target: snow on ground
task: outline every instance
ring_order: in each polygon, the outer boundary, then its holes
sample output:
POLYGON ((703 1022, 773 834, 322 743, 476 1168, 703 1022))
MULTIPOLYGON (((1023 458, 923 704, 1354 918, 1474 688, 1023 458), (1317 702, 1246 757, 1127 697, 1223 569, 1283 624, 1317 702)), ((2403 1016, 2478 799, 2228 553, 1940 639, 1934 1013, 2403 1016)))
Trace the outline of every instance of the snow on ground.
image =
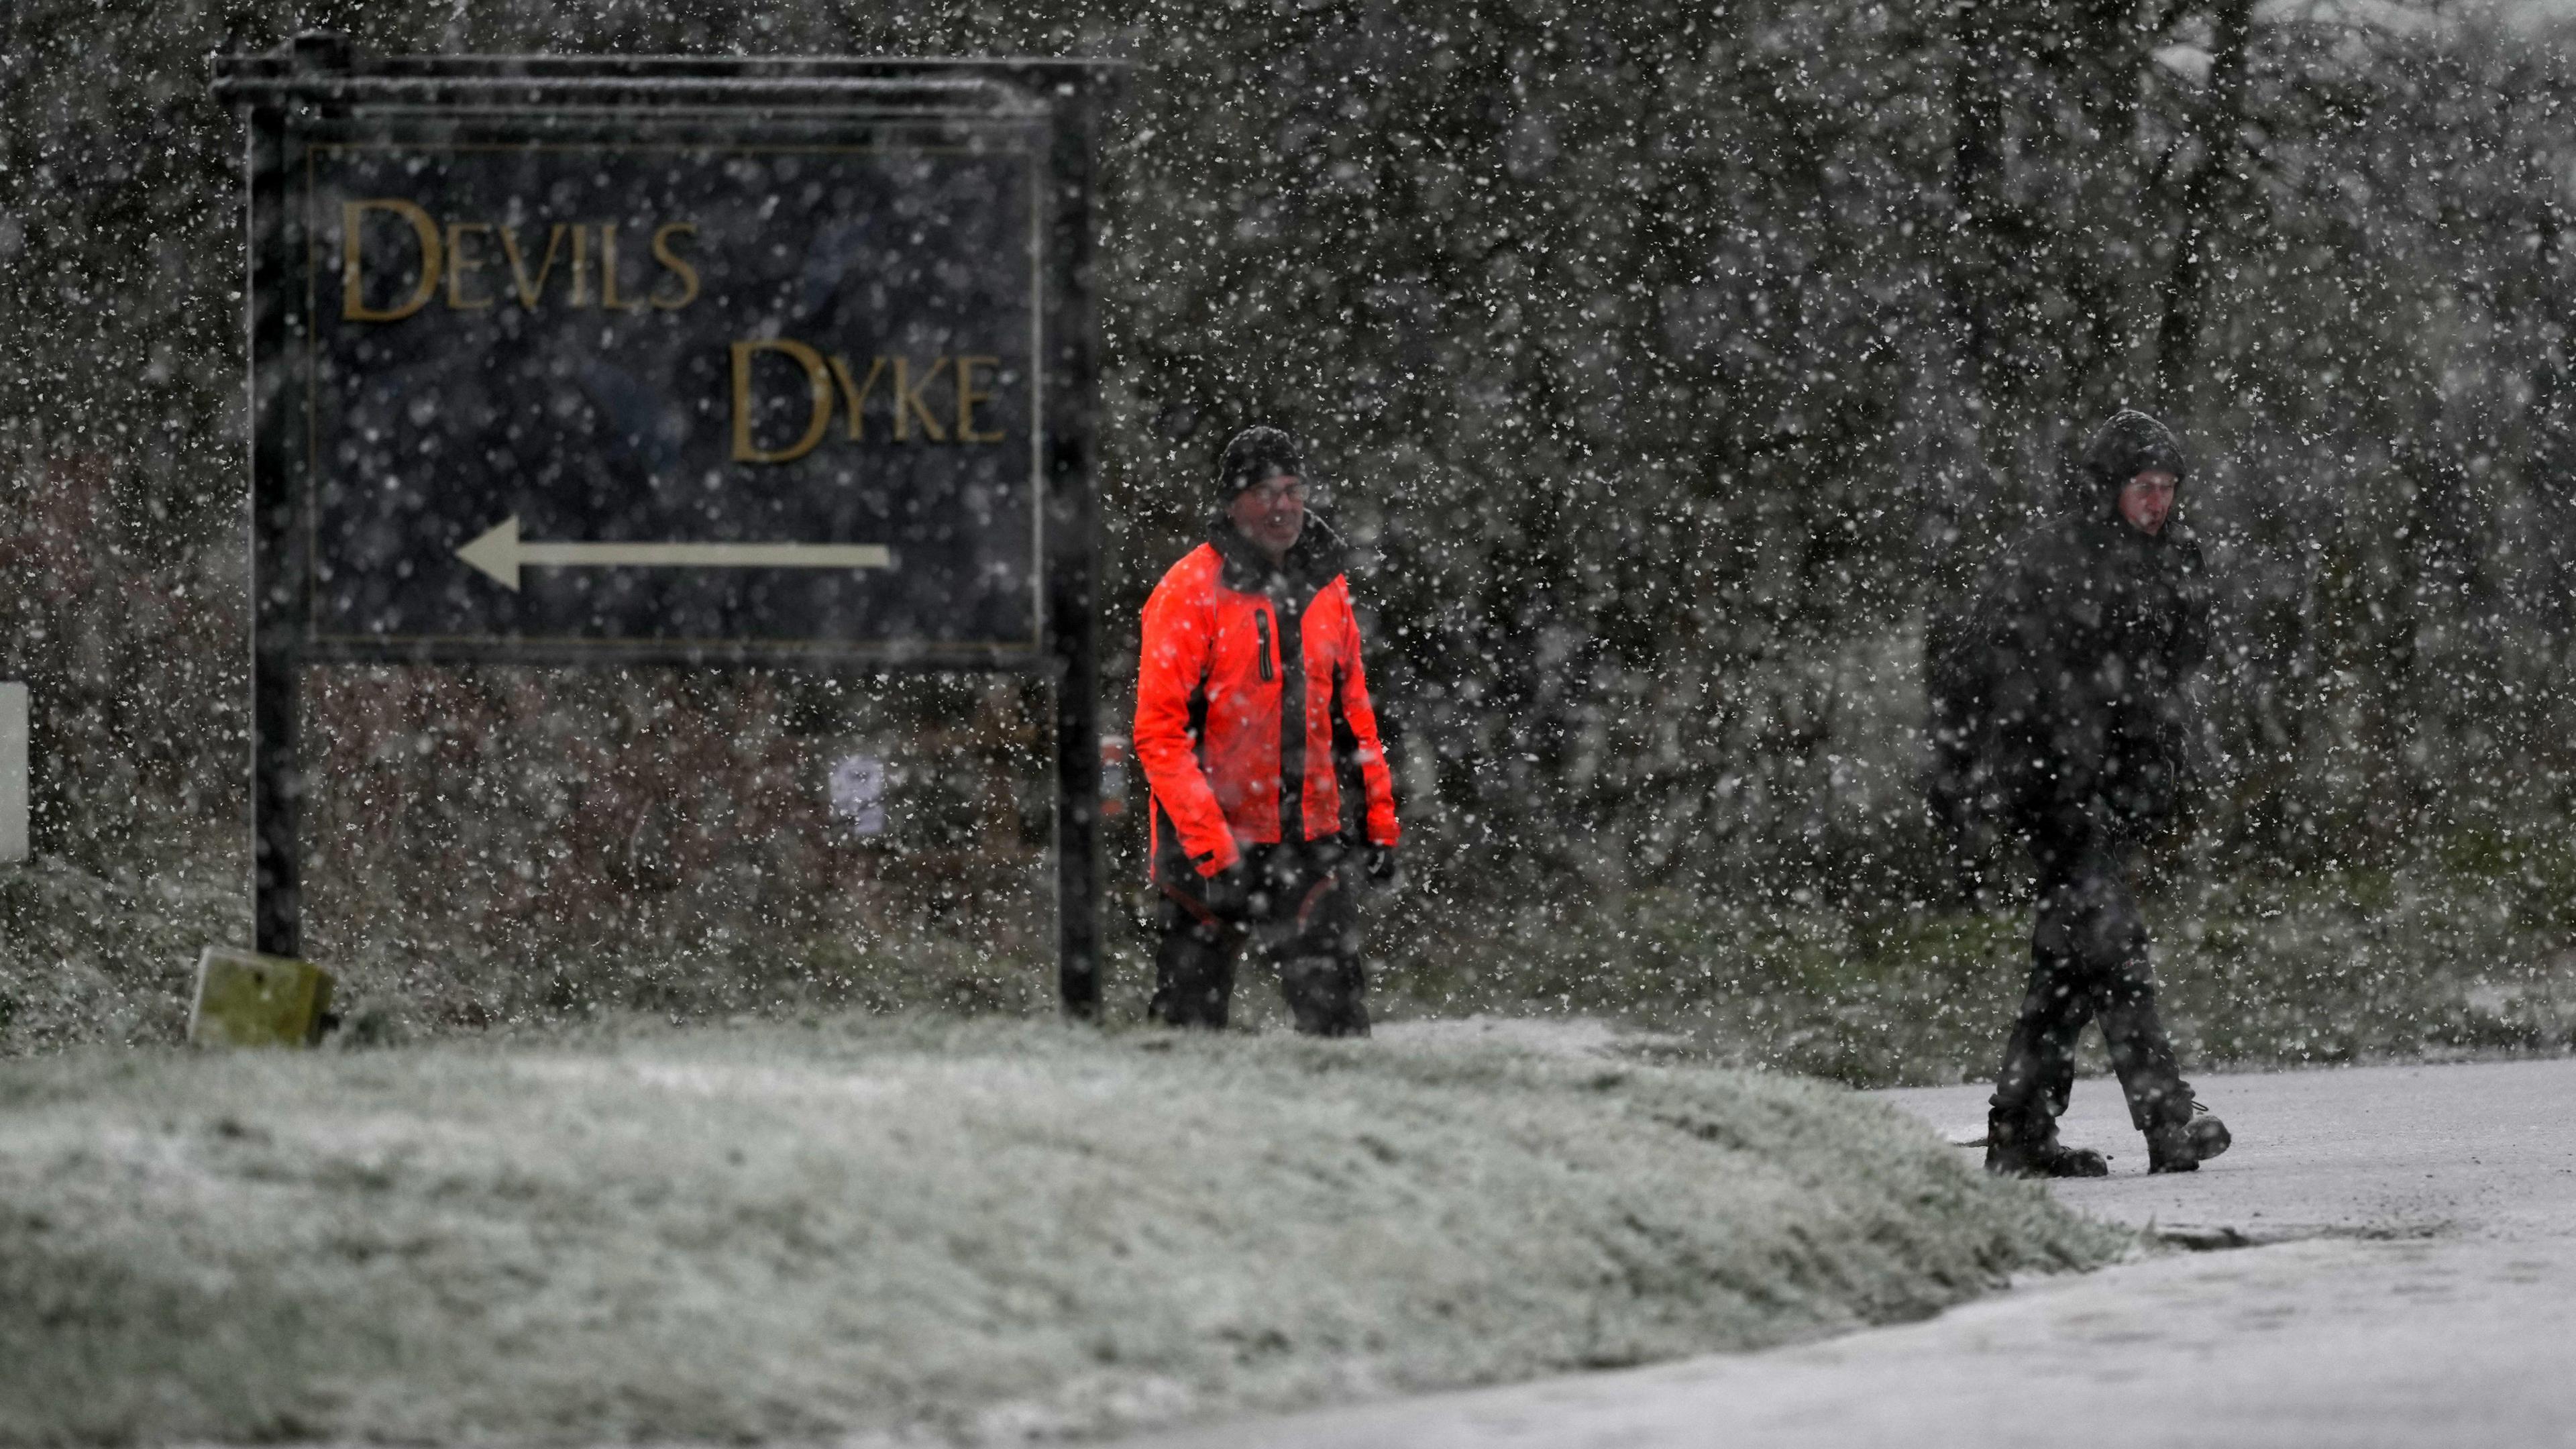
MULTIPOLYGON (((2235 1130, 2233 1150, 2189 1175, 2150 1176, 2112 1082, 2078 1082, 2066 1137, 2114 1154, 2109 1178, 2056 1183, 2059 1199, 2110 1220, 2202 1245, 2266 1244, 2229 1251, 2147 1254, 2099 1273, 2029 1282, 1925 1321, 1782 1349, 1189 1430, 1144 1441, 1162 1449, 1541 1449, 1614 1444, 1626 1449, 1877 1449, 2049 1449, 2076 1441, 2095 1449, 2425 1449, 2455 1445, 2529 1449, 2576 1443, 2576 1384, 2566 1372, 2576 1301, 2576 1059, 2196 1077, 2198 1092, 2235 1130)), ((1982 1109, 1983 1086, 1883 1093, 1931 1125, 1966 1122, 1982 1109)))
POLYGON ((1631 1031, 1600 1018, 1578 1015, 1547 1017, 1512 1017, 1479 1014, 1456 1018, 1422 1018, 1385 1023, 1376 1028, 1377 1039, 1390 1044, 1440 1047, 1479 1046, 1504 1047, 1558 1056, 1612 1058, 1642 1049, 1685 1046, 1687 1040, 1677 1035, 1631 1031))
POLYGON ((2099 1263, 2129 1239, 2082 1223, 2027 1185, 1993 1183, 1899 1112, 1838 1088, 1791 1079, 1603 1059, 1607 1029, 1481 1023, 1397 1028, 1372 1043, 1086 1031, 1051 1024, 841 1020, 684 1031, 636 1028, 366 1052, 218 1056, 110 1050, 0 1063, 0 1441, 61 1443, 304 1438, 581 1443, 714 1439, 989 1440, 1121 1429, 1796 1340, 1931 1313, 2023 1272, 2099 1263))

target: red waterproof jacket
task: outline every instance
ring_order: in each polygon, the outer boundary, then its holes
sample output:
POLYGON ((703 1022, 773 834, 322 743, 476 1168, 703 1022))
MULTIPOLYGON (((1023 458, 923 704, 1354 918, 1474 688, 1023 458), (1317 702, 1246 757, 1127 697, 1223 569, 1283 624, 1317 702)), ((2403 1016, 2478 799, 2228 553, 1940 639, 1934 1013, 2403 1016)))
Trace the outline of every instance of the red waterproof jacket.
POLYGON ((1343 802, 1336 757, 1356 767, 1364 796, 1360 825, 1369 842, 1391 846, 1399 841, 1392 786, 1361 661, 1361 640, 1347 582, 1328 531, 1312 519, 1282 564, 1274 567, 1222 517, 1205 543, 1170 568, 1145 604, 1133 741, 1153 798, 1154 878, 1164 880, 1183 856, 1199 876, 1212 876, 1238 862, 1246 845, 1321 838, 1341 831, 1343 802))

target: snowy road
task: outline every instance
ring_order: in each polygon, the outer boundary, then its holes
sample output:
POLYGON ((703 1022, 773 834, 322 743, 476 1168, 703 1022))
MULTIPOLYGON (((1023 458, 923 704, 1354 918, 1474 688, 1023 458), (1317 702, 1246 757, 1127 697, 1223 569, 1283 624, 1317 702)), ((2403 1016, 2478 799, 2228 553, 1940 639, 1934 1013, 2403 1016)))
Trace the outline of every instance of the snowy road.
MULTIPOLYGON (((2039 1281, 1927 1321, 1799 1347, 1220 1426, 1137 1441, 1161 1449, 1660 1449, 1664 1446, 1979 1446, 2431 1446, 2576 1446, 2576 1060, 2201 1078, 2198 1092, 2235 1130, 2235 1149, 2194 1175, 2152 1178, 2108 1081, 2080 1082, 2065 1137, 2113 1153, 2111 1178, 2060 1185, 2066 1201, 2116 1221, 2244 1235, 2259 1246, 2158 1256, 2078 1278, 2039 1281)), ((1982 1131, 1983 1088, 1887 1093, 1945 1131, 1982 1131)))

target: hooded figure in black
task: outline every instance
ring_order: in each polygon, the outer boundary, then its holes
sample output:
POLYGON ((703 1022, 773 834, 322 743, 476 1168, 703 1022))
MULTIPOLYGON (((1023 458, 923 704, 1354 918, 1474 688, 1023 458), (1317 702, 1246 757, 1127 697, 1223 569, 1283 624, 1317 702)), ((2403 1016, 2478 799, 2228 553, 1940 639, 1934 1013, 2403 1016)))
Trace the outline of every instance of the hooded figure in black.
POLYGON ((2227 1147, 2227 1130, 2194 1102, 2157 1015, 2145 926, 2126 874, 2139 844, 2175 810, 2187 727, 2183 682, 2208 653, 2208 598, 2201 552, 2190 531, 2169 513, 2188 464, 2173 433, 2147 414, 2123 409, 2096 433, 2083 453, 2070 510, 2007 548, 1983 574, 1969 626, 1935 668, 1935 731, 1952 793, 1973 795, 2029 846, 2039 870, 2032 973, 1991 1101, 1988 1168, 2013 1175, 2101 1175, 2108 1167, 2100 1153, 2062 1146, 2055 1127, 2072 1091, 2074 1046, 2086 1022, 2099 1019, 2135 1125, 2147 1136, 2151 1171, 2189 1170, 2227 1147))

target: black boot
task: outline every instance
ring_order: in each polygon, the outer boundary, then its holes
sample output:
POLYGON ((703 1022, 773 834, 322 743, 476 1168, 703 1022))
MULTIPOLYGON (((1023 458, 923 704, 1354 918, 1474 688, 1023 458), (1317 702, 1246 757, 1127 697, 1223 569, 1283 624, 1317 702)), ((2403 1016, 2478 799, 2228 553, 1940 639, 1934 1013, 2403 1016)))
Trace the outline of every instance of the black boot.
POLYGON ((2233 1140, 2223 1122, 2194 1099, 2182 1120, 2162 1122, 2146 1130, 2150 1173, 2195 1171, 2203 1161, 2224 1153, 2233 1140))
POLYGON ((1990 1112, 1986 1168, 1992 1174, 2017 1177, 2107 1177, 2107 1161, 2099 1152, 2066 1146, 2059 1141, 2054 1119, 2035 1118, 1997 1108, 1990 1112))
POLYGON ((1363 997, 1363 976, 1359 962, 1328 956, 1292 957, 1280 963, 1283 990, 1299 1033, 1327 1037, 1369 1037, 1370 1021, 1363 997))

